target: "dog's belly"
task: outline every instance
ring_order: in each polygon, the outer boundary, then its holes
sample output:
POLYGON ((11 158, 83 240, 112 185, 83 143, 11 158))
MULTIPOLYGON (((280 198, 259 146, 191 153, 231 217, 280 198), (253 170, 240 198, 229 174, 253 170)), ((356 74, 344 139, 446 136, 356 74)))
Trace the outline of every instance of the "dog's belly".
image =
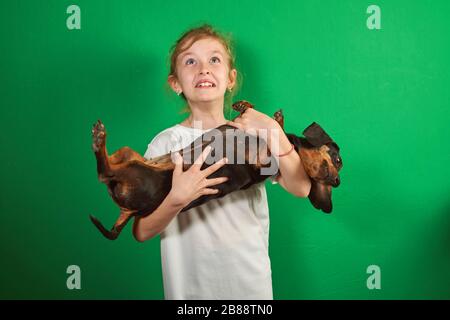
POLYGON ((212 186, 210 188, 218 189, 218 194, 204 195, 194 200, 181 211, 185 211, 197 206, 201 205, 213 199, 221 198, 234 191, 245 189, 254 184, 264 180, 269 176, 263 176, 258 174, 259 169, 255 168, 253 165, 245 164, 234 164, 230 165, 226 165, 222 167, 208 177, 210 179, 218 177, 227 177, 230 179, 224 183, 212 186))
MULTIPOLYGON (((120 207, 135 211, 137 215, 142 215, 151 213, 158 207, 170 191, 173 171, 169 170, 153 171, 141 163, 135 162, 117 171, 108 183, 108 190, 112 198, 120 207)), ((229 177, 228 181, 211 187, 219 190, 218 194, 201 196, 193 201, 181 211, 184 211, 207 202, 209 200, 222 197, 236 190, 244 189, 255 183, 265 180, 269 176, 263 176, 259 174, 259 170, 252 165, 246 164, 231 164, 222 167, 208 177, 210 179, 218 177, 229 177)), ((202 169, 203 170, 210 165, 203 164, 202 169)))
POLYGON ((164 171, 157 171, 149 170, 145 165, 138 163, 132 163, 127 166, 115 172, 114 177, 108 182, 108 191, 115 202, 121 207, 136 211, 138 214, 142 212, 151 212, 155 210, 164 199, 170 190, 172 178, 172 171, 168 170, 164 171))
MULTIPOLYGON (((234 139, 235 128, 225 125, 220 127, 219 135, 207 135, 200 137, 190 145, 183 149, 184 159, 196 159, 195 149, 200 154, 206 144, 212 141, 216 143, 222 142, 223 149, 217 144, 212 145, 213 149, 217 148, 224 153, 231 142, 232 150, 231 157, 229 157, 230 163, 220 168, 208 177, 210 179, 218 177, 228 177, 229 181, 210 187, 219 190, 217 194, 201 196, 187 205, 182 211, 184 211, 213 199, 222 197, 234 191, 245 189, 264 180, 268 177, 261 175, 261 168, 254 163, 250 163, 250 159, 255 160, 258 148, 264 146, 263 142, 257 143, 258 138, 250 135, 238 136, 234 139)), ((114 177, 110 178, 108 185, 109 192, 114 201, 121 207, 134 211, 136 215, 145 215, 155 211, 170 191, 172 182, 173 168, 170 158, 165 157, 152 162, 151 165, 156 165, 159 169, 149 169, 149 164, 138 161, 132 161, 122 166, 117 167, 114 171, 114 177)), ((216 160, 226 156, 226 154, 214 154, 215 160, 210 153, 203 164, 201 170, 206 169, 216 160)), ((188 160, 183 169, 188 170, 192 164, 188 160)))

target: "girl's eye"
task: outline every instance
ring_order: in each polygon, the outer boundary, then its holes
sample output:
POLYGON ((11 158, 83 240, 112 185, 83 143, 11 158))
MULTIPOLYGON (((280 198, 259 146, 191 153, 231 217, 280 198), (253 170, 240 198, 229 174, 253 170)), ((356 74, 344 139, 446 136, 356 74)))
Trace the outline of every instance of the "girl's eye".
POLYGON ((194 63, 195 62, 194 59, 190 58, 186 60, 185 64, 189 64, 187 65, 194 63))
POLYGON ((217 57, 212 57, 211 60, 213 62, 218 62, 216 63, 220 62, 220 59, 217 57))

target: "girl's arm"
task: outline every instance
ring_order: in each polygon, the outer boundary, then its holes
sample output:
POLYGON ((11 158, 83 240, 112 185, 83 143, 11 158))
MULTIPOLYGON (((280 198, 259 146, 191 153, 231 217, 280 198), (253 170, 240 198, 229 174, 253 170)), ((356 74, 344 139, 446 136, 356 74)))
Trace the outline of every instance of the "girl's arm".
MULTIPOLYGON (((282 154, 291 150, 291 144, 280 125, 272 118, 252 108, 248 108, 242 115, 226 123, 245 131, 256 130, 259 136, 261 128, 266 132, 265 136, 268 146, 272 153, 277 154, 282 154)), ((292 194, 299 197, 308 197, 311 186, 311 182, 309 177, 306 173, 303 166, 299 155, 295 152, 292 152, 287 155, 279 158, 279 167, 281 175, 277 180, 282 187, 287 191, 292 194)))
MULTIPOLYGON (((308 197, 311 187, 311 182, 303 167, 301 159, 297 152, 294 150, 287 155, 279 158, 279 167, 281 175, 277 178, 277 182, 288 192, 298 197, 308 197)), ((269 130, 267 140, 268 147, 274 154, 283 154, 290 151, 292 147, 290 142, 279 124, 274 120, 269 126, 269 130)))
POLYGON ((143 242, 156 236, 160 234, 167 226, 174 217, 184 208, 184 204, 178 204, 172 201, 172 193, 169 193, 163 201, 155 211, 148 215, 144 217, 136 217, 134 221, 133 228, 133 234, 136 240, 140 242, 143 242))

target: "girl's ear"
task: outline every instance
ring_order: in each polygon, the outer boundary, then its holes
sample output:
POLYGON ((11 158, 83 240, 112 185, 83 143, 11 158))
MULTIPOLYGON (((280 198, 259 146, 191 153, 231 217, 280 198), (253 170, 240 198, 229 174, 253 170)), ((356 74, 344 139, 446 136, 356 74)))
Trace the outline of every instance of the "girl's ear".
POLYGON ((180 88, 177 78, 173 75, 169 75, 167 81, 170 86, 175 92, 179 92, 181 90, 181 86, 180 88))
POLYGON ((230 88, 234 88, 234 87, 236 83, 237 74, 237 70, 235 69, 231 69, 229 73, 229 82, 228 87, 230 88))

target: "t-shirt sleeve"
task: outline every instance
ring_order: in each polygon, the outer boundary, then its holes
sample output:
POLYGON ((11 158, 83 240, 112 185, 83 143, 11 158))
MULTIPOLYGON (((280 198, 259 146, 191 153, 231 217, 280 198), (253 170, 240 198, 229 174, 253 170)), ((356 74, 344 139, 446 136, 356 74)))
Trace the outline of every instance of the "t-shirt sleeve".
POLYGON ((168 135, 163 133, 162 135, 161 133, 154 137, 148 145, 147 149, 144 155, 144 158, 149 159, 153 158, 169 153, 171 145, 170 144, 170 140, 168 135))

